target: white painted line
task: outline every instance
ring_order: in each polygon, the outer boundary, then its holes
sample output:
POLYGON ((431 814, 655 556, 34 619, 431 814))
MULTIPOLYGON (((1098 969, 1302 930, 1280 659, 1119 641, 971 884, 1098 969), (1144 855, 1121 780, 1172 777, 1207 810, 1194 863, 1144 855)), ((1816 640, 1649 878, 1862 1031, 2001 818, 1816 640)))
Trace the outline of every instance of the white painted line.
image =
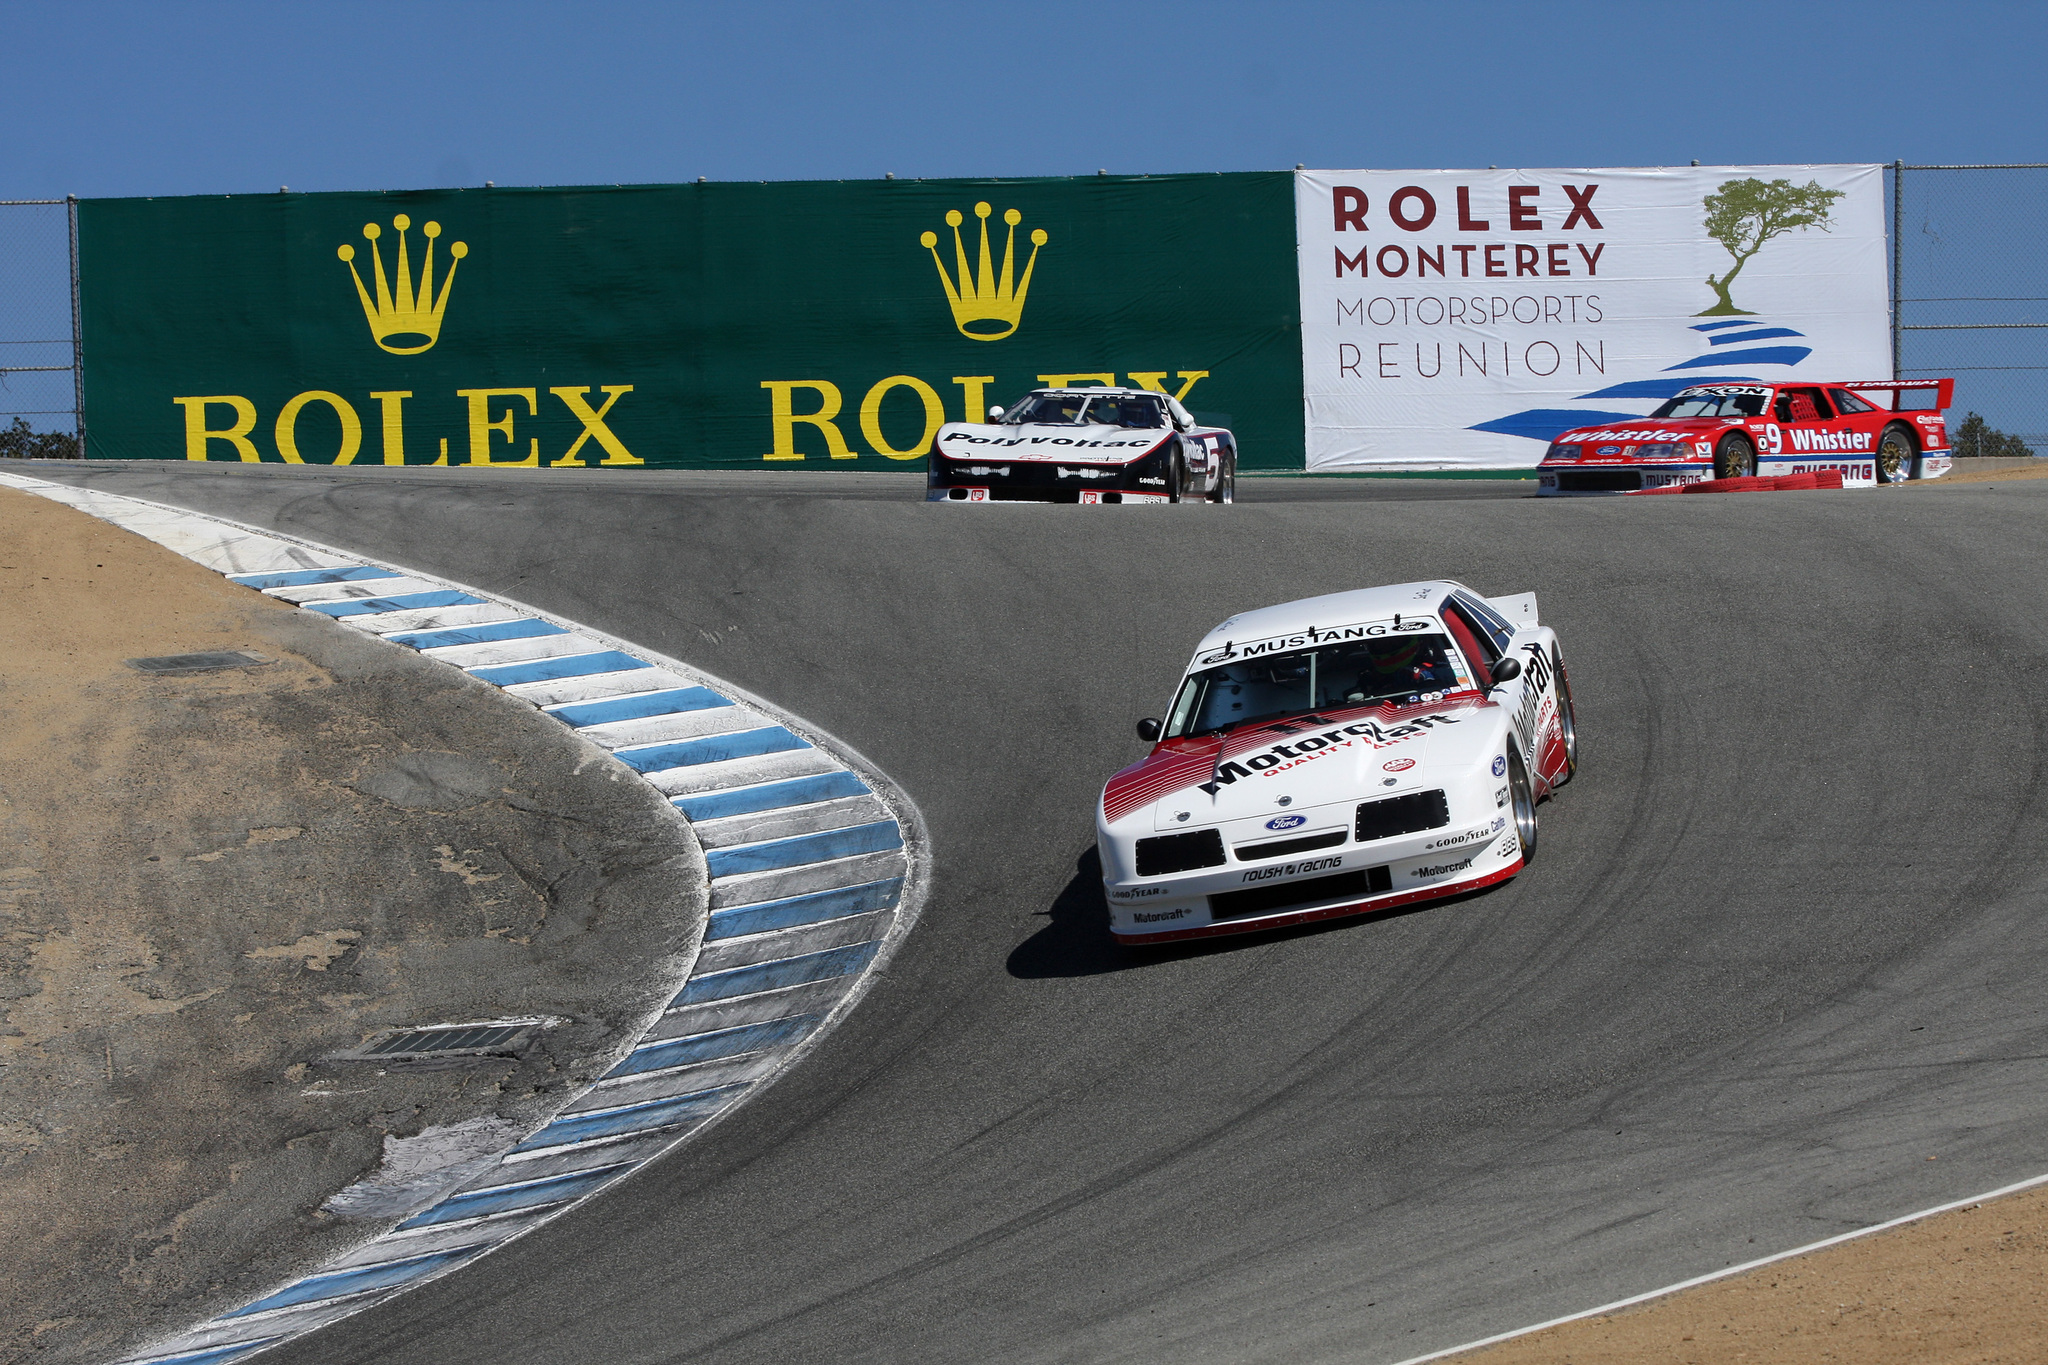
POLYGON ((404 577, 395 577, 310 584, 260 589, 265 595, 302 605, 358 599, 380 598, 435 590, 439 586, 422 580, 404 577))
POLYGON ((686 1063, 629 1075, 603 1078, 594 1083, 590 1093, 628 1093, 649 1098, 684 1092, 697 1087, 709 1076, 729 1076, 753 1080, 772 1074, 780 1062, 771 1050, 757 1050, 724 1057, 686 1063))
POLYGON ((344 621, 377 635, 383 635, 420 630, 440 629, 499 622, 519 618, 509 608, 487 603, 482 605, 462 605, 449 607, 408 609, 352 618, 344 621))
POLYGON ((2040 1175, 1979 1194, 1915 1212, 1871 1226, 1838 1235, 1585 1310, 1397 1362, 1391 1365, 1419 1365, 1480 1349, 1578 1321, 1607 1314, 1796 1257, 1808 1255, 1837 1245, 1892 1229, 1933 1216, 1968 1207, 2048 1183, 2048 1175, 2040 1175))
POLYGON ((738 786, 762 785, 770 781, 837 771, 841 766, 813 748, 653 771, 644 775, 649 783, 668 796, 688 795, 738 786))
POLYGON ((620 672, 593 674, 557 680, 507 685, 504 690, 545 709, 563 705, 679 688, 692 685, 692 680, 659 667, 620 672))
POLYGON ((636 746, 765 727, 769 722, 758 713, 735 705, 728 705, 579 727, 576 733, 608 750, 628 749, 636 746))
POLYGON ((890 861, 902 862, 902 849, 893 849, 852 855, 777 869, 712 878, 712 909, 723 910, 815 892, 840 889, 901 875, 890 861))
POLYGON ((700 842, 707 851, 804 834, 824 832, 888 818, 885 808, 870 794, 771 808, 766 811, 691 822, 700 842))
POLYGON ((571 633, 535 636, 498 641, 425 647, 419 651, 422 655, 465 669, 601 652, 602 646, 588 636, 571 633))

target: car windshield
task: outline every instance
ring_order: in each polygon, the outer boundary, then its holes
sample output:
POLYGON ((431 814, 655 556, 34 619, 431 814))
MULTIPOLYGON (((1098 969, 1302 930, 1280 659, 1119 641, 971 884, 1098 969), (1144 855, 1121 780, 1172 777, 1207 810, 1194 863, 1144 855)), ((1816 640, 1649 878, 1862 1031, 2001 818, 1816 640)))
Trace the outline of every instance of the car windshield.
POLYGON ((1090 398, 1085 417, 1085 422, 1134 429, 1157 429, 1167 425, 1162 404, 1157 398, 1121 395, 1090 398))
POLYGON ((1167 426, 1163 404, 1155 397, 1140 395, 1104 395, 1033 393, 1006 409, 1000 421, 1006 425, 1036 424, 1055 425, 1101 424, 1126 428, 1151 429, 1167 426))
POLYGON ((1667 401, 1650 415, 1654 418, 1706 418, 1762 415, 1768 394, 1767 390, 1759 388, 1739 391, 1716 391, 1681 394, 1667 401))
POLYGON ((1208 734, 1244 724, 1309 712, 1389 700, 1416 702, 1462 685, 1446 637, 1434 634, 1411 634, 1329 646, 1249 660, 1234 660, 1187 676, 1175 701, 1163 734, 1167 737, 1208 734))
POLYGON ((1072 425, 1078 423, 1087 400, 1085 395, 1035 393, 1026 396, 1005 410, 1000 422, 1006 425, 1037 424, 1072 425))

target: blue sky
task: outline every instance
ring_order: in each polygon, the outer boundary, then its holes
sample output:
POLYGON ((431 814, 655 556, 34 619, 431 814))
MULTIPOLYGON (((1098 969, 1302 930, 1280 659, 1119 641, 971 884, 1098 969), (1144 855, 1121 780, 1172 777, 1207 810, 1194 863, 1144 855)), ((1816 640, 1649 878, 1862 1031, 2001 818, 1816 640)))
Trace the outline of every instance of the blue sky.
POLYGON ((1645 165, 1678 162, 2043 161, 2048 92, 2038 65, 2048 46, 2048 4, 1868 3, 1325 3, 871 4, 413 3, 23 4, 2 10, 10 59, 0 101, 10 135, 0 146, 0 197, 144 195, 513 184, 1051 174, 1332 167, 1645 165))
MULTIPOLYGON (((988 176, 1332 168, 2048 160, 2047 3, 1619 3, 1614 0, 1210 3, 803 3, 699 4, 323 0, 317 3, 0 3, 9 62, 0 89, 0 198, 193 194, 693 180, 988 176)), ((1909 242, 1940 244, 1972 278, 1904 291, 2039 296, 2040 172, 2020 180, 1909 183, 1909 242)), ((0 364, 61 363, 69 348, 17 340, 68 335, 61 210, 15 210, 0 226, 0 364)), ((1923 364, 2012 363, 2005 353, 2043 333, 1923 333, 1912 345, 1923 364)), ((70 403, 68 375, 12 375, 0 382, 0 414, 26 410, 42 422, 70 403)), ((1985 372, 1986 406, 2041 430, 2036 374, 1985 372)))

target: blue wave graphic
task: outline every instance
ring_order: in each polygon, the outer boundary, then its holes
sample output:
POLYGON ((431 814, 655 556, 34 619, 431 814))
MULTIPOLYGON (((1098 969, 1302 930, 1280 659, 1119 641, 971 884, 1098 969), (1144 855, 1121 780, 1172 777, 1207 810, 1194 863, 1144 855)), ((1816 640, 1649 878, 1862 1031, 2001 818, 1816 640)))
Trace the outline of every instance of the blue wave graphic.
MULTIPOLYGON (((1810 346, 1765 346, 1723 351, 1718 348, 1771 339, 1804 336, 1799 330, 1767 324, 1765 319, 1753 317, 1688 325, 1690 330, 1707 335, 1711 352, 1667 367, 1666 374, 1734 365, 1798 365, 1814 352, 1810 346)), ((1586 409, 1540 408, 1514 413, 1471 426, 1467 429, 1549 442, 1565 430, 1586 426, 1644 421, 1646 414, 1586 409)), ((1685 374, 1675 377, 1628 381, 1579 395, 1575 400, 1665 400, 1687 387, 1712 383, 1773 382, 1751 374, 1685 374)))
POLYGON ((1801 332, 1787 328, 1761 328, 1740 332, 1732 332, 1708 337, 1711 346, 1720 346, 1772 338, 1804 336, 1801 332))
POLYGON ((1711 376, 1691 376, 1674 379, 1658 379, 1628 382, 1576 396, 1578 400, 1613 399, 1668 399, 1685 388, 1703 384, 1757 382, 1754 376, 1736 375, 1715 375, 1711 376))
POLYGON ((1640 422, 1642 414, 1578 409, 1534 409, 1509 415, 1470 427, 1471 430, 1522 437, 1548 442, 1560 433, 1577 427, 1618 422, 1640 422))
POLYGON ((1756 348, 1748 350, 1706 355, 1668 367, 1666 371, 1696 369, 1736 362, 1754 365, 1775 364, 1795 366, 1812 353, 1812 347, 1785 346, 1756 348))

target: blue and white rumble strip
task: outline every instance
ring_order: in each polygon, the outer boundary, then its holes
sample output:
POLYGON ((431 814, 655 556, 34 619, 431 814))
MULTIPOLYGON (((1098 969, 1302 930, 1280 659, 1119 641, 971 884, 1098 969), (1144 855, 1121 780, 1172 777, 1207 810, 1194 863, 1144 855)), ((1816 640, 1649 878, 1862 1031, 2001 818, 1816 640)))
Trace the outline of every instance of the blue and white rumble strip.
POLYGON ((244 1358, 461 1266, 611 1184, 747 1099, 847 1010, 912 923, 922 898, 925 858, 917 811, 886 779, 828 736, 686 665, 490 595, 323 547, 160 504, 2 473, 0 483, 57 500, 135 532, 252 588, 446 662, 542 709, 643 776, 689 821, 705 853, 711 897, 703 944, 685 983, 618 1063, 550 1122, 501 1155, 495 1167, 319 1270, 159 1344, 128 1365, 210 1365, 244 1358))

